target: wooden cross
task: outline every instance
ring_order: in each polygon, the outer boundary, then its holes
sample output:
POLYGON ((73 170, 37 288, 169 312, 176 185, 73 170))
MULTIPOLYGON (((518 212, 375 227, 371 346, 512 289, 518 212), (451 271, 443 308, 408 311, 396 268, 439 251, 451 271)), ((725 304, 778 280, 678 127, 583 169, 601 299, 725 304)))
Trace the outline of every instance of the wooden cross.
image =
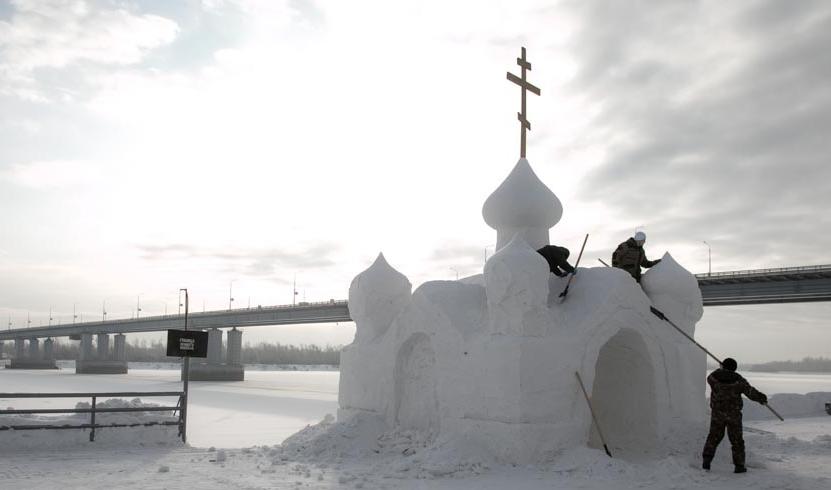
POLYGON ((527 119, 526 112, 526 89, 539 96, 541 90, 526 80, 526 70, 531 70, 531 65, 526 59, 526 47, 521 47, 521 58, 517 58, 517 63, 521 68, 521 77, 518 77, 509 72, 507 74, 507 79, 512 82, 518 85, 522 88, 521 97, 521 111, 517 115, 521 125, 521 146, 520 157, 525 159, 526 153, 526 131, 531 129, 530 123, 527 119))

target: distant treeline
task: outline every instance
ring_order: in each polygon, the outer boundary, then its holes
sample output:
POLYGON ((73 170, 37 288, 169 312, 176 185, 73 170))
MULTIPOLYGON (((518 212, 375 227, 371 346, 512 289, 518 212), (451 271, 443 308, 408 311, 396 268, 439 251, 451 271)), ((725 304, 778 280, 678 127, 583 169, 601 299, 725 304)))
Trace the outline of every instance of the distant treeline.
POLYGON ((819 357, 815 358, 811 357, 806 357, 798 361, 776 361, 751 365, 745 369, 752 371, 765 372, 779 372, 783 371, 800 372, 831 372, 831 358, 819 357))
MULTIPOLYGON (((244 364, 286 364, 309 365, 323 364, 328 365, 339 365, 341 346, 327 346, 323 348, 315 345, 304 345, 296 346, 292 345, 272 344, 262 342, 256 345, 245 344, 242 349, 242 359, 244 364)), ((149 342, 145 339, 134 342, 127 342, 126 347, 128 361, 147 362, 177 362, 179 358, 166 356, 166 343, 159 340, 149 342)), ((78 359, 79 353, 79 344, 75 342, 68 343, 62 342, 55 342, 53 349, 56 359, 63 360, 78 359)), ((7 357, 13 356, 14 349, 13 342, 6 342, 2 348, 7 357)), ((226 348, 223 344, 223 357, 226 348)))

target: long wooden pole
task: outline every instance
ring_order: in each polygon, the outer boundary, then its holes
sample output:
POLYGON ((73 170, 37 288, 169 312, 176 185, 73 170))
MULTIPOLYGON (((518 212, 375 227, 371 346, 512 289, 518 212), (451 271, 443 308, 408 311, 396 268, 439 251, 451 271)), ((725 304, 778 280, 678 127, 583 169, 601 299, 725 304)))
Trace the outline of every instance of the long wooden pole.
POLYGON ((590 234, 586 234, 584 241, 582 245, 576 262, 574 267, 574 271, 570 275, 565 288, 559 296, 564 302, 571 283, 576 273, 588 238, 590 234))
MULTIPOLYGON (((685 337, 701 349, 708 355, 721 365, 722 365, 722 361, 714 355, 708 350, 696 341, 673 322, 669 319, 659 310, 653 306, 650 306, 651 312, 661 319, 668 323, 685 337)), ((763 406, 767 407, 780 421, 784 421, 784 418, 768 404, 764 402, 763 406)))
POLYGON ((600 437, 603 447, 607 455, 608 455, 611 459, 612 455, 607 445, 594 411, 591 402, 579 373, 580 372, 574 372, 583 393, 589 408, 591 415, 593 421, 600 437))

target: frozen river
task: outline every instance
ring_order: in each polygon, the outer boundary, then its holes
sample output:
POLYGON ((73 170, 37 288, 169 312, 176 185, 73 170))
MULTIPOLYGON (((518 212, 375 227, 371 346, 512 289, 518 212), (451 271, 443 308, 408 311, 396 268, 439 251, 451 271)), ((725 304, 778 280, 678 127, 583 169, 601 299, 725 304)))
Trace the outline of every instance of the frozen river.
MULTIPOLYGON (((316 423, 327 414, 336 414, 339 375, 338 371, 261 371, 247 370, 245 382, 195 382, 190 385, 190 408, 188 416, 188 443, 198 447, 241 447, 276 444, 305 426, 316 423)), ((75 375, 74 370, 64 369, 57 371, 21 371, 0 369, 0 392, 62 392, 147 391, 174 391, 182 389, 178 371, 170 369, 138 369, 132 367, 128 375, 75 375)), ((806 393, 814 391, 831 391, 831 374, 753 373, 747 372, 746 376, 757 388, 769 394, 780 393, 806 393)), ((73 406, 76 400, 59 399, 41 400, 0 399, 0 405, 21 408, 73 406)), ((153 400, 165 404, 171 403, 170 399, 153 400)))
MULTIPOLYGON (((260 371, 252 370, 245 372, 245 382, 191 382, 190 387, 190 399, 188 417, 188 443, 198 447, 241 447, 277 443, 309 424, 318 423, 327 413, 336 414, 339 371, 260 371)), ((182 389, 178 370, 131 368, 128 375, 75 375, 74 370, 40 371, 0 369, 0 392, 76 392, 155 391, 177 391, 182 389)), ((13 406, 17 408, 54 407, 74 407, 75 399, 58 399, 46 400, 0 399, 0 406, 13 406)), ((167 405, 175 402, 172 398, 145 399, 167 405)))

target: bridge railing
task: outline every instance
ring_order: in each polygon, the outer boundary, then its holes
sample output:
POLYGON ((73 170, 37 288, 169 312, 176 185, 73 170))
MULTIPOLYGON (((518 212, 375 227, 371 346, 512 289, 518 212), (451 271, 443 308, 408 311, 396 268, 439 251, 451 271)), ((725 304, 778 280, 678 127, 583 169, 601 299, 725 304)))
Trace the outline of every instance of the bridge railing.
MULTIPOLYGON (((281 305, 248 307, 225 310, 216 310, 201 312, 189 312, 189 318, 219 316, 232 312, 236 313, 243 312, 263 312, 283 310, 312 308, 324 306, 344 306, 348 304, 348 300, 333 300, 318 302, 304 302, 294 305, 281 305)), ((134 323, 138 321, 150 321, 167 320, 179 318, 184 318, 184 313, 149 316, 138 318, 125 318, 102 321, 80 322, 69 324, 64 323, 47 326, 30 327, 25 331, 37 331, 37 329, 46 329, 54 327, 64 327, 72 325, 81 325, 92 326, 100 324, 113 325, 128 323, 134 323)))
POLYGON ((831 265, 818 265, 814 266, 787 267, 779 268, 774 268, 747 270, 734 271, 710 273, 701 273, 694 275, 698 279, 711 279, 738 277, 744 277, 779 274, 788 274, 812 272, 831 272, 831 265))
POLYGON ((90 413, 90 422, 85 424, 34 424, 0 425, 0 431, 10 430, 71 429, 90 429, 89 441, 94 441, 96 428, 113 428, 147 426, 171 426, 175 425, 179 427, 179 435, 184 442, 185 438, 183 407, 185 403, 185 392, 107 392, 103 393, 0 393, 0 399, 41 398, 91 398, 90 408, 31 409, 12 409, 0 410, 0 415, 37 414, 67 414, 90 413), (127 412, 169 412, 178 413, 177 421, 157 421, 126 423, 112 423, 104 424, 96 423, 96 414, 107 413, 125 413, 127 412), (139 396, 162 397, 178 397, 177 405, 171 406, 121 407, 97 407, 97 398, 139 397, 139 396))

